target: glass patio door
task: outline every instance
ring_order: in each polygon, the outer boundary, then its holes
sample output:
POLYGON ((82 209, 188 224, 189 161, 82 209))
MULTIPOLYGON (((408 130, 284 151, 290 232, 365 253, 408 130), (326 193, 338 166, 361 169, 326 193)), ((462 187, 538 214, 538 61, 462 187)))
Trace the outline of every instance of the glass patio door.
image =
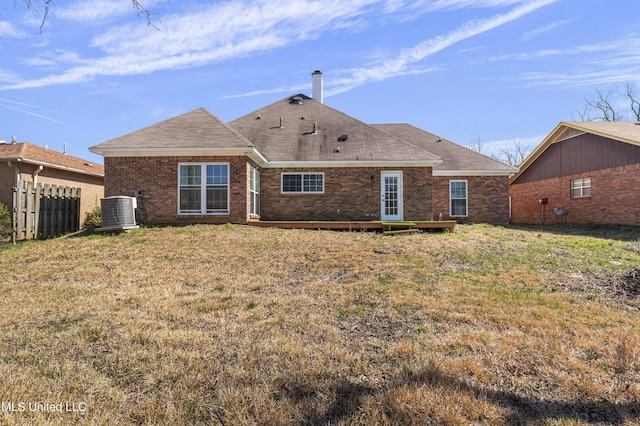
POLYGON ((390 221, 397 220, 403 220, 403 214, 402 207, 403 203, 402 184, 402 171, 383 171, 381 174, 381 219, 390 221))

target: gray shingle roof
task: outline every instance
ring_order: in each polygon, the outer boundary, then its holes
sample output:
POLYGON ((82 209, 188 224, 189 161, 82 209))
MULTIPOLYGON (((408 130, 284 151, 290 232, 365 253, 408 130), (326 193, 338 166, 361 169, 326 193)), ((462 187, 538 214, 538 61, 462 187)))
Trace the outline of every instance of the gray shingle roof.
POLYGON ((420 147, 414 145, 375 128, 304 95, 296 95, 279 101, 232 121, 228 124, 253 143, 261 154, 270 162, 321 162, 344 161, 395 161, 418 162, 440 162, 439 157, 420 147), (339 142, 340 135, 347 135, 347 140, 339 142))
POLYGON ((249 148, 253 146, 249 141, 203 107, 187 113, 161 122, 88 148, 94 152, 100 153, 111 150, 162 149, 186 149, 229 148, 249 148))
POLYGON ((408 124, 374 124, 373 127, 402 139, 412 144, 420 147, 442 158, 443 162, 434 168, 434 174, 443 171, 485 172, 516 173, 518 169, 453 142, 408 124))

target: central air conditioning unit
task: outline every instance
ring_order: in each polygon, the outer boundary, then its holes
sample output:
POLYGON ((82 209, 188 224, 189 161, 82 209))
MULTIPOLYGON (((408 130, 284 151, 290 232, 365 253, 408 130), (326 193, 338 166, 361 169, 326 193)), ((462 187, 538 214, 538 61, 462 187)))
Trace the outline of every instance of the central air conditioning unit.
POLYGON ((137 206, 136 197, 120 196, 114 196, 101 199, 101 204, 102 226, 95 231, 123 231, 140 227, 136 223, 136 216, 135 211, 137 206))

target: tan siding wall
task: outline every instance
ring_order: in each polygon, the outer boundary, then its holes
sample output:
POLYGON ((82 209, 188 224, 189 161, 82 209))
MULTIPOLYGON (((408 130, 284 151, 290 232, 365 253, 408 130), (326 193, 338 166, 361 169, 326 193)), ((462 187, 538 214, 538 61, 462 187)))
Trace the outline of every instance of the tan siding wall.
POLYGON ((344 221, 349 220, 358 221, 379 220, 381 213, 381 170, 403 170, 404 218, 408 220, 427 220, 431 218, 431 168, 323 168, 321 169, 263 169, 261 176, 261 200, 262 204, 261 219, 266 220, 309 220, 344 221), (281 172, 324 172, 325 183, 324 194, 281 194, 281 172))
POLYGON ((554 208, 568 209, 567 222, 574 223, 614 224, 629 225, 640 225, 640 168, 640 164, 626 166, 583 173, 521 184, 512 184, 510 188, 512 199, 513 223, 520 223, 539 224, 543 223, 542 208, 538 200, 542 198, 548 198, 548 203, 545 207, 544 223, 555 223, 556 218, 553 212, 554 208), (570 180, 590 176, 592 180, 591 197, 572 199, 570 195, 570 180))
POLYGON ((10 209, 12 204, 13 191, 12 190, 15 184, 15 169, 8 166, 6 162, 0 162, 0 202, 8 208, 10 209))
POLYGON ((133 196, 135 191, 142 190, 142 196, 138 198, 138 208, 142 215, 143 222, 152 223, 173 224, 182 223, 246 223, 248 219, 248 186, 249 160, 245 157, 204 157, 178 156, 174 157, 127 157, 105 158, 105 197, 122 195, 133 196), (226 162, 230 164, 230 215, 214 215, 178 216, 178 164, 183 162, 226 162))
MULTIPOLYGON (((92 211, 95 207, 100 205, 100 200, 104 195, 104 177, 84 175, 68 171, 45 167, 38 175, 37 181, 38 183, 73 187, 81 189, 81 201, 80 210, 81 226, 87 213, 92 211)), ((15 184, 15 169, 9 166, 5 163, 0 163, 0 203, 10 206, 12 205, 13 192, 12 189, 15 184)), ((36 165, 24 163, 19 163, 20 175, 20 179, 27 182, 33 182, 33 172, 37 169, 36 165)))
POLYGON ((507 176, 455 176, 451 177, 434 177, 433 206, 434 217, 436 221, 441 213, 444 220, 455 220, 462 223, 476 223, 507 224, 509 220, 509 185, 507 176), (468 196, 468 217, 450 217, 449 184, 450 180, 466 180, 468 196))

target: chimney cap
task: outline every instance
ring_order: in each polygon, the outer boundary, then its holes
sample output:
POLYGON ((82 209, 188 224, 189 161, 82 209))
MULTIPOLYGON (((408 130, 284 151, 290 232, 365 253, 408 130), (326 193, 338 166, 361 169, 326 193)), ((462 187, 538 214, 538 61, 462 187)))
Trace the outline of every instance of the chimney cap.
POLYGON ((315 74, 321 74, 323 73, 319 70, 316 70, 312 73, 315 74))

